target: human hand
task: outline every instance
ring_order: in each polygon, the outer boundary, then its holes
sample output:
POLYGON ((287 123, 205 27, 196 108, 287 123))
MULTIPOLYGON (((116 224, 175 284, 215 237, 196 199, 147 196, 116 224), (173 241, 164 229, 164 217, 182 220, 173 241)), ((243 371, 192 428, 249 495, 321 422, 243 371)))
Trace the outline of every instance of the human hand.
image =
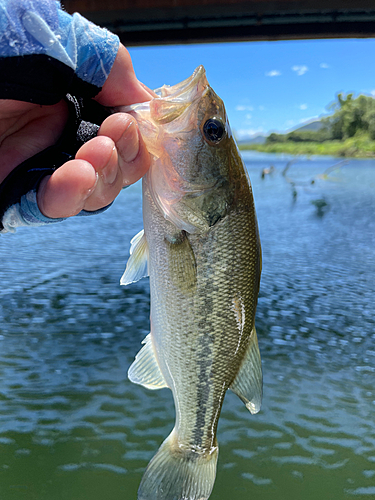
MULTIPOLYGON (((101 126, 97 136, 86 143, 79 149, 74 160, 68 161, 50 176, 43 179, 38 190, 37 197, 39 208, 44 215, 51 218, 71 217, 82 210, 95 211, 111 203, 124 186, 134 183, 144 175, 150 164, 149 155, 134 119, 129 114, 117 113, 108 117, 101 126)), ((63 101, 51 106, 44 106, 12 100, 0 100, 0 182, 20 163, 57 142, 64 129, 68 116, 67 104, 63 101)), ((110 74, 96 100, 102 105, 112 107, 150 100, 154 94, 136 79, 128 51, 121 44, 110 74)))

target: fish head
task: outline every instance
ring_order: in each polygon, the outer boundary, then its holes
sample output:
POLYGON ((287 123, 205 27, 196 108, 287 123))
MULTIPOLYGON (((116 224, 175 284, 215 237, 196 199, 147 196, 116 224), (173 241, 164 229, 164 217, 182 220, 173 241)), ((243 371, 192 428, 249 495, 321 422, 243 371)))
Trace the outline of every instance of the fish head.
POLYGON ((145 179, 153 198, 165 217, 181 230, 185 230, 189 233, 205 232, 223 217, 231 205, 238 182, 238 163, 242 164, 230 127, 223 102, 208 84, 204 68, 200 65, 190 78, 174 86, 164 86, 154 91, 159 96, 146 103, 134 106, 133 111, 146 144, 153 157, 152 165, 145 179))

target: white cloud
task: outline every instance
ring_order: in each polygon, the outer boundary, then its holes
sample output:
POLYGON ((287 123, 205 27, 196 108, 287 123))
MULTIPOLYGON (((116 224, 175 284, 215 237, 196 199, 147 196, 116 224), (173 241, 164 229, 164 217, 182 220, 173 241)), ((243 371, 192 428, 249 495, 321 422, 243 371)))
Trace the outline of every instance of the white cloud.
POLYGON ((296 72, 298 76, 302 76, 303 75, 308 71, 308 67, 304 65, 296 65, 291 68, 291 69, 296 72))
POLYGON ((321 63, 320 66, 320 68, 325 69, 327 69, 331 67, 326 63, 321 63))
POLYGON ((261 111, 265 110, 265 107, 261 105, 257 108, 261 111))
POLYGON ((306 110, 308 106, 306 105, 308 104, 301 104, 299 107, 300 110, 306 110))
POLYGON ((282 73, 278 70, 272 70, 269 72, 264 74, 267 76, 271 77, 280 76, 281 74, 282 73))
POLYGON ((254 108, 252 106, 244 105, 237 105, 235 108, 236 111, 253 111, 254 108))
POLYGON ((370 94, 373 96, 375 96, 375 89, 374 89, 370 91, 370 94))
POLYGON ((252 116, 251 114, 246 114, 246 118, 247 120, 251 120, 252 116))

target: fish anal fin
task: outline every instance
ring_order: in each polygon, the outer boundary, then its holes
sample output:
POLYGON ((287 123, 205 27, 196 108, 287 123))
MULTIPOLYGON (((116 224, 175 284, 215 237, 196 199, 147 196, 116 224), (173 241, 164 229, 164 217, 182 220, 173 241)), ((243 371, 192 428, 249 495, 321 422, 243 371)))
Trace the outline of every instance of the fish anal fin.
POLYGON ((120 285, 127 285, 137 281, 144 277, 148 276, 148 254, 149 252, 147 240, 143 228, 131 241, 130 254, 125 271, 120 281, 120 285))
POLYGON ((251 333, 248 345, 239 370, 234 380, 230 386, 230 389, 241 399, 252 414, 259 412, 261 406, 262 396, 262 377, 261 360, 255 326, 251 333))
POLYGON ((142 385, 147 388, 155 390, 168 387, 163 375, 162 375, 154 350, 152 343, 151 334, 148 334, 142 343, 145 344, 138 353, 128 371, 128 377, 131 382, 142 385))

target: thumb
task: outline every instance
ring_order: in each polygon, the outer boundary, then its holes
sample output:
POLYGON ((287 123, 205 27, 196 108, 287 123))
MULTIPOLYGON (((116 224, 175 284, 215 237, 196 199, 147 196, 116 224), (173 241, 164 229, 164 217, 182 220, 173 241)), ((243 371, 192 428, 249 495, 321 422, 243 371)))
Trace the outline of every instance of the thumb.
POLYGON ((100 92, 95 99, 101 104, 108 107, 122 106, 150 100, 155 94, 150 90, 136 78, 129 52, 121 43, 118 52, 110 73, 100 92))

